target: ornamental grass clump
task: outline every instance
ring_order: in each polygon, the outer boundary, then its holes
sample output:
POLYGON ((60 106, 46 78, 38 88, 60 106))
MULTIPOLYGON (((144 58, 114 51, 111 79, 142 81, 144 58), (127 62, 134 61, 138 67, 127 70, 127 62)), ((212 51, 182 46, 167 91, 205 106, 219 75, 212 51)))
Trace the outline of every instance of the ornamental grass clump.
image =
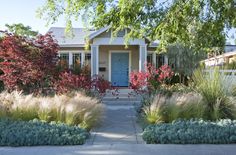
POLYGON ((31 95, 24 95, 20 92, 15 91, 11 93, 4 92, 0 94, 0 115, 2 119, 8 117, 14 120, 21 120, 26 121, 30 120, 37 119, 47 122, 52 122, 52 121, 65 123, 69 125, 77 125, 81 127, 89 130, 93 127, 99 124, 102 118, 103 114, 103 106, 96 98, 88 97, 84 93, 78 92, 66 95, 56 95, 52 97, 38 97, 31 95))
POLYGON ((229 98, 228 96, 231 95, 231 87, 230 87, 232 80, 228 76, 221 74, 219 70, 216 67, 213 71, 205 72, 201 70, 197 70, 195 71, 193 76, 193 80, 196 86, 196 91, 200 93, 203 98, 204 108, 204 119, 211 120, 215 120, 223 118, 235 119, 235 109, 236 111, 235 105, 229 98))
POLYGON ((164 97, 160 95, 156 96, 153 100, 153 103, 149 105, 143 107, 143 116, 146 120, 148 123, 153 124, 161 122, 163 122, 163 108, 165 101, 165 97, 164 97))
POLYGON ((150 104, 145 105, 142 110, 142 116, 148 125, 149 124, 154 124, 161 123, 165 122, 168 123, 180 118, 185 119, 198 118, 202 118, 203 116, 203 108, 202 99, 201 95, 197 93, 192 92, 190 93, 173 93, 173 95, 169 97, 168 95, 159 94, 154 97, 150 104))

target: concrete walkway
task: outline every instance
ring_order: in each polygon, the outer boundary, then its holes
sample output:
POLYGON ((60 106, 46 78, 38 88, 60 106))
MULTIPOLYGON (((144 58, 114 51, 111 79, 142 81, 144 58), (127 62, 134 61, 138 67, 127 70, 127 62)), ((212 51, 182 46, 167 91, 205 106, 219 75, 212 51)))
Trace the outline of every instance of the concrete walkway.
POLYGON ((104 121, 100 124, 103 124, 98 128, 94 129, 94 131, 92 131, 92 135, 90 139, 87 142, 88 145, 96 145, 105 144, 109 145, 118 144, 139 144, 144 143, 141 137, 142 130, 136 122, 136 113, 134 107, 135 106, 127 106, 129 105, 121 106, 115 106, 109 105, 111 106, 106 106, 106 111, 104 121))

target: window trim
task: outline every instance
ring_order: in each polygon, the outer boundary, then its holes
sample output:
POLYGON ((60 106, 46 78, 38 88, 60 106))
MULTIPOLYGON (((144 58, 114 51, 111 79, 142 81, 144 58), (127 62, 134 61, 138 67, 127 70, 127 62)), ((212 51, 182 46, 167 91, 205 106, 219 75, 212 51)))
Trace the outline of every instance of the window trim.
POLYGON ((89 49, 88 51, 84 50, 59 50, 58 55, 60 58, 60 54, 67 54, 68 52, 69 56, 69 62, 68 63, 69 67, 73 66, 73 54, 77 54, 80 53, 81 55, 81 66, 83 66, 85 61, 85 55, 86 53, 90 53, 89 49))

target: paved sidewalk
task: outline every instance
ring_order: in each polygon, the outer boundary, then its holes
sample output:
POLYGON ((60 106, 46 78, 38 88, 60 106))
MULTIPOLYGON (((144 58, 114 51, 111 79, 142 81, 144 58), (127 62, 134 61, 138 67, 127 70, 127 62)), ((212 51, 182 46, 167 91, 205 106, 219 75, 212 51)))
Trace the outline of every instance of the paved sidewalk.
POLYGON ((139 144, 144 143, 141 137, 142 130, 136 122, 136 113, 133 105, 129 106, 125 105, 127 106, 106 106, 106 110, 105 117, 104 121, 100 124, 102 124, 102 126, 93 130, 91 138, 87 141, 87 144, 91 145, 106 144, 139 144))
POLYGON ((71 146, 60 146, 56 147, 51 146, 39 147, 20 147, 16 148, 4 147, 0 147, 0 155, 236 155, 236 145, 166 145, 168 144, 162 145, 158 145, 136 144, 118 144, 110 145, 104 144, 102 145, 93 145, 71 146))

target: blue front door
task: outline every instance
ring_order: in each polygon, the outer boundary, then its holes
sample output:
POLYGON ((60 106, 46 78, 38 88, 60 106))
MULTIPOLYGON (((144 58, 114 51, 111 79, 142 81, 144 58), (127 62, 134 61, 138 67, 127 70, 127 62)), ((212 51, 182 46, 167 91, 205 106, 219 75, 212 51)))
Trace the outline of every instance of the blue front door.
POLYGON ((111 56, 111 81, 113 86, 128 86, 129 76, 129 53, 112 53, 111 56))

